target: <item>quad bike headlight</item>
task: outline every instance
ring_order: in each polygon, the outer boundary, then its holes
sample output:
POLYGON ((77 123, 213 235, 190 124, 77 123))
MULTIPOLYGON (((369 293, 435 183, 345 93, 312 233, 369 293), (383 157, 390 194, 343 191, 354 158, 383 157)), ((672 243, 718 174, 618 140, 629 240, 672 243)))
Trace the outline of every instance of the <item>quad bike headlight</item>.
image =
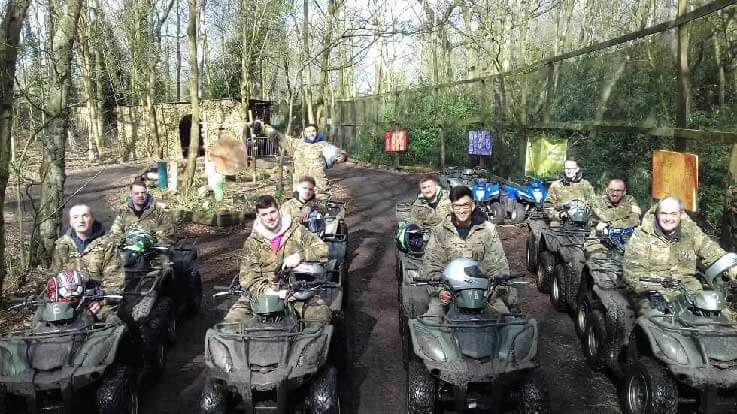
POLYGON ((685 349, 681 343, 674 337, 663 332, 658 335, 654 336, 665 357, 679 364, 684 365, 688 364, 688 357, 685 349))
POLYGON ((208 342, 210 357, 211 360, 214 365, 222 369, 227 373, 232 372, 233 365, 231 357, 227 347, 223 343, 216 339, 210 338, 208 342))
POLYGON ((433 336, 419 331, 416 332, 416 337, 419 342, 421 352, 429 359, 438 362, 445 362, 447 359, 447 355, 438 342, 433 336))
POLYGON ((512 349, 514 353, 514 357, 516 361, 520 361, 535 356, 531 354, 532 349, 534 334, 534 328, 530 326, 526 326, 520 333, 518 333, 512 342, 512 349))

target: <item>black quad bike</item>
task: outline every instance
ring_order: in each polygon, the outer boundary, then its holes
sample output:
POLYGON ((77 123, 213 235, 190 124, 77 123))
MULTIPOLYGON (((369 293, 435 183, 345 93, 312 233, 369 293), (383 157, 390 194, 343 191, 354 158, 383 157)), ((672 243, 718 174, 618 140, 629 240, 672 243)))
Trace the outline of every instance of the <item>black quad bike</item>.
POLYGON ((97 301, 122 299, 122 294, 103 294, 95 289, 87 289, 77 295, 60 298, 45 294, 16 302, 9 310, 15 311, 22 306, 36 306, 31 329, 3 333, 0 337, 0 414, 79 413, 93 412, 103 414, 139 413, 137 376, 140 368, 136 361, 137 350, 126 325, 116 318, 110 318, 102 322, 98 321, 86 311, 88 304, 97 301))
POLYGON ((617 360, 623 345, 628 339, 624 334, 631 331, 635 318, 635 311, 628 299, 628 294, 623 277, 623 262, 626 243, 635 227, 627 228, 608 228, 603 236, 591 238, 602 243, 608 249, 604 251, 587 251, 585 264, 582 272, 578 300, 578 306, 574 320, 576 330, 582 342, 582 348, 588 364, 594 371, 610 370, 616 374, 621 374, 621 367, 617 360))
POLYGON ((339 281, 342 283, 347 273, 346 264, 347 240, 348 231, 345 219, 345 203, 338 201, 330 200, 326 202, 326 210, 324 214, 317 211, 313 211, 309 214, 305 224, 310 231, 318 235, 328 246, 328 253, 329 261, 326 267, 329 271, 333 271, 337 272, 339 281))
POLYGON ((549 413, 548 400, 536 359, 538 338, 537 322, 520 313, 489 306, 486 294, 503 286, 512 291, 512 274, 490 278, 480 272, 477 262, 467 259, 454 259, 446 268, 442 281, 425 279, 424 283, 437 287, 441 286, 452 294, 452 303, 445 308, 434 296, 428 312, 409 321, 412 351, 408 366, 407 389, 407 412, 411 414, 442 413, 448 410, 458 413, 475 412, 549 413))
MULTIPOLYGON (((315 295, 327 303, 336 300, 340 287, 329 281, 324 274, 311 270, 306 273, 299 267, 283 277, 283 290, 268 292, 257 299, 250 301, 253 317, 240 323, 219 323, 207 331, 205 342, 205 358, 208 376, 202 395, 201 412, 209 414, 238 412, 255 413, 291 413, 296 412, 328 414, 340 413, 340 400, 337 388, 337 370, 330 361, 330 351, 335 328, 333 324, 300 319, 294 303, 311 300, 315 295)), ((216 297, 249 295, 241 290, 235 278, 230 287, 215 294, 216 297)))
POLYGON ((119 315, 128 325, 130 330, 141 339, 144 364, 144 375, 149 382, 158 378, 163 371, 166 360, 167 349, 177 341, 177 319, 181 314, 194 315, 200 310, 202 296, 202 286, 200 276, 194 266, 196 251, 193 246, 180 243, 175 246, 157 246, 153 237, 144 231, 134 230, 126 234, 126 242, 119 252, 125 276, 124 299, 120 306, 119 315))
POLYGON ((424 248, 430 236, 430 228, 423 229, 416 225, 406 224, 412 203, 400 202, 396 204, 396 214, 399 224, 399 228, 395 236, 396 240, 396 273, 398 281, 398 299, 399 307, 398 311, 399 331, 402 348, 403 363, 406 369, 411 352, 410 337, 408 329, 408 321, 426 312, 430 303, 430 296, 427 285, 422 278, 422 272, 424 248))
POLYGON ((584 247, 586 240, 590 233, 589 221, 590 209, 586 203, 578 200, 573 200, 563 205, 562 210, 566 213, 559 227, 551 227, 548 223, 542 224, 538 221, 531 225, 527 245, 528 268, 533 257, 536 264, 537 286, 541 292, 550 294, 550 302, 556 310, 563 312, 570 310, 576 311, 578 305, 577 301, 580 283, 581 271, 585 262, 584 247), (537 254, 532 254, 533 249, 537 254))

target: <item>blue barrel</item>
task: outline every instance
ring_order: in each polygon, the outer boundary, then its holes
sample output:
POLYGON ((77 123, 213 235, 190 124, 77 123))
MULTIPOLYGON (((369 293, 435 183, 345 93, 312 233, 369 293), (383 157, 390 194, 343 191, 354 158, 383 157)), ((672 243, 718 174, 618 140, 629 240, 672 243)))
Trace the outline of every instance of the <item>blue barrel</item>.
POLYGON ((158 169, 158 185, 159 189, 164 190, 168 188, 167 164, 168 162, 162 161, 157 161, 158 169))

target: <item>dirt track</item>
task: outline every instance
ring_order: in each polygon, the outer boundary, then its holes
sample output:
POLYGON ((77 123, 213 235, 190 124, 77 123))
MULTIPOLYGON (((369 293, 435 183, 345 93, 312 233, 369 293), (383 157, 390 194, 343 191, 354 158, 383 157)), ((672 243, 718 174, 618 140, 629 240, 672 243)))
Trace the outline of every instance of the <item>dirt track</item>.
MULTIPOLYGON (((394 209, 396 200, 410 200, 416 192, 416 176, 342 165, 331 172, 332 179, 347 191, 350 256, 346 315, 348 343, 341 383, 343 387, 341 396, 345 412, 366 414, 403 412, 406 374, 402 367, 398 334, 396 283, 392 232, 396 224, 394 209)), ((170 353, 166 371, 159 383, 142 394, 142 413, 196 413, 201 389, 204 380, 203 341, 206 329, 221 318, 230 303, 213 301, 210 297, 214 285, 227 284, 237 272, 237 252, 250 231, 250 227, 221 229, 191 225, 182 229, 185 234, 197 238, 206 294, 203 312, 194 319, 180 323, 179 340, 170 353)), ((593 373, 585 365, 570 316, 554 312, 547 299, 532 288, 522 289, 523 309, 540 322, 541 334, 539 357, 549 388, 554 413, 589 413, 606 414, 619 412, 614 385, 605 376, 593 373)), ((80 200, 98 204, 103 220, 109 223, 112 211, 103 207, 100 195, 123 194, 122 186, 136 167, 126 166, 108 171, 80 195, 80 200)), ((524 243, 527 231, 523 227, 501 226, 500 231, 512 271, 524 271, 524 243)), ((79 183, 95 172, 70 175, 70 182, 79 183)))

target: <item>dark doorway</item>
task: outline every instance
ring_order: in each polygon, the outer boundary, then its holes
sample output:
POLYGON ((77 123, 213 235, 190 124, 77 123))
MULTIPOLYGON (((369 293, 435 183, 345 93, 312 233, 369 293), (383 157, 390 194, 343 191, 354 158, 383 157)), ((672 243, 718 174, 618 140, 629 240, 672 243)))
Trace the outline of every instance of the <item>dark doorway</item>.
MULTIPOLYGON (((190 145, 190 134, 192 122, 192 115, 188 114, 181 119, 179 123, 179 133, 180 143, 182 150, 183 157, 187 159, 190 145)), ((204 136, 202 128, 199 128, 199 140, 200 142, 198 156, 205 156, 205 147, 204 136)))

